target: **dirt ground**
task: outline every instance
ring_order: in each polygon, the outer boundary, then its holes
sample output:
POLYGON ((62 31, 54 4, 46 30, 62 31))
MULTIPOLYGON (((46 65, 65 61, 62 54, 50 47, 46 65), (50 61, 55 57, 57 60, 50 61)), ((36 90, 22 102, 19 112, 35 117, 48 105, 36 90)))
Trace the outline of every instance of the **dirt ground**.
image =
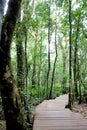
POLYGON ((84 118, 87 118, 87 104, 81 103, 83 104, 79 104, 75 103, 74 104, 72 108, 72 111, 80 113, 84 118))

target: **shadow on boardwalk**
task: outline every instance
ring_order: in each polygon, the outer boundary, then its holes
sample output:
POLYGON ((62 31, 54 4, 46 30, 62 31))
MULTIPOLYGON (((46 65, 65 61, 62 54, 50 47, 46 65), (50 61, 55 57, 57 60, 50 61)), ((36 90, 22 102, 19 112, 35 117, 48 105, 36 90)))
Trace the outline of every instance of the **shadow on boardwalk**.
POLYGON ((77 113, 75 113, 69 110, 70 109, 65 109, 65 105, 67 104, 68 99, 68 95, 63 95, 59 97, 58 97, 54 100, 46 100, 41 103, 41 104, 36 107, 35 116, 34 124, 33 126, 33 130, 87 130, 87 119, 84 119, 81 114, 77 113))

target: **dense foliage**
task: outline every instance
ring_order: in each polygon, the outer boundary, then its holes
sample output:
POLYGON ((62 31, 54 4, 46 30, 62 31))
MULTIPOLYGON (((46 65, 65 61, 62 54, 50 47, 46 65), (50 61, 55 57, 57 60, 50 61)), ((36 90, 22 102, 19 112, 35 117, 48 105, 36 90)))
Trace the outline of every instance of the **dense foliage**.
MULTIPOLYGON (((69 82, 69 2, 67 1, 57 2, 59 1, 44 1, 40 0, 40 1, 31 0, 30 2, 24 0, 21 8, 21 12, 19 20, 15 30, 12 46, 11 53, 12 71, 14 72, 15 78, 16 80, 18 71, 17 65, 17 61, 18 53, 16 53, 17 49, 17 45, 19 44, 19 49, 22 47, 20 54, 21 55, 19 60, 21 61, 22 58, 23 69, 21 74, 21 78, 24 83, 23 85, 24 87, 21 93, 26 96, 28 96, 29 100, 34 103, 37 103, 46 98, 47 98, 47 92, 49 98, 50 90, 51 88, 52 97, 50 98, 54 98, 59 95, 63 93, 67 93, 68 92, 69 82), (57 60, 55 66, 55 70, 54 75, 51 73, 53 73, 54 63, 56 55, 56 50, 57 52, 57 60), (53 80, 53 84, 52 88, 51 87, 51 81, 53 80), (55 41, 56 43, 56 49, 55 46, 55 41), (48 76, 48 72, 49 70, 49 74, 48 76), (53 79, 52 79, 52 75, 53 75, 53 79), (48 85, 47 87, 47 83, 48 81, 48 85)), ((86 7, 87 3, 86 2, 81 0, 80 2, 76 0, 74 0, 71 5, 72 19, 71 23, 72 25, 72 87, 73 95, 76 96, 74 99, 85 101, 85 99, 83 99, 84 95, 86 96, 86 81, 87 83, 86 71, 87 67, 86 66, 86 58, 87 58, 86 54, 87 50, 86 39, 86 18, 87 20, 86 13, 86 7), (77 93, 76 95, 74 94, 77 93)))

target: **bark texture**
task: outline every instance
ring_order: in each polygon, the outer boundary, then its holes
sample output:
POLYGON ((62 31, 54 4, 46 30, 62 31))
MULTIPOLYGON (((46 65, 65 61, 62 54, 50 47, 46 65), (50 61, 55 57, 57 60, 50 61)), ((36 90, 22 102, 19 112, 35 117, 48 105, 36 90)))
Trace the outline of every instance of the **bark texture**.
POLYGON ((17 88, 15 85, 12 74, 11 75, 10 64, 10 49, 13 33, 13 32, 15 28, 16 22, 19 12, 19 11, 21 4, 21 0, 10 0, 9 3, 7 13, 5 17, 5 19, 2 28, 2 32, 0 44, 0 88, 2 99, 3 106, 5 115, 6 123, 7 130, 13 130, 11 129, 18 130, 26 130, 25 125, 25 119, 23 114, 23 110, 21 104, 20 97, 18 93, 17 88))

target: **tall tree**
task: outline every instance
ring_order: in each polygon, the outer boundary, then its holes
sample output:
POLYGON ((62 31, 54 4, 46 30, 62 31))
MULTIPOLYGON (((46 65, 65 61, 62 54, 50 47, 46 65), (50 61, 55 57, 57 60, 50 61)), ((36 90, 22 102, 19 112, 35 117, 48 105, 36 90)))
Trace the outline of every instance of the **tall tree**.
POLYGON ((71 11, 71 7, 72 3, 71 0, 69 0, 69 23, 70 27, 69 38, 69 97, 68 106, 71 110, 72 104, 72 22, 71 11))
MULTIPOLYGON (((79 48, 78 44, 80 31, 81 29, 80 30, 81 21, 82 17, 81 19, 82 15, 81 17, 82 13, 82 9, 83 9, 85 4, 87 3, 83 2, 81 6, 83 7, 79 7, 76 12, 76 16, 75 20, 76 28, 75 26, 76 29, 75 34, 76 38, 75 36, 74 49, 74 80, 75 94, 75 99, 77 99, 79 93, 78 90, 78 82, 77 84, 78 81, 79 76, 78 78, 79 73, 78 75, 79 72, 78 70, 79 66, 78 55, 78 48, 79 48)), ((80 92, 80 97, 81 95, 81 90, 79 90, 80 92)))
POLYGON ((35 38, 34 48, 33 61, 33 66, 32 79, 32 87, 35 87, 36 83, 36 64, 37 60, 36 62, 37 58, 37 43, 38 33, 38 29, 35 29, 34 40, 35 38))
POLYGON ((56 55, 54 61, 52 73, 51 84, 50 91, 49 98, 52 98, 52 95, 53 85, 55 73, 56 65, 58 55, 57 46, 57 37, 56 39, 57 31, 57 24, 55 19, 55 51, 56 55))
POLYGON ((77 69, 78 65, 78 54, 77 56, 78 50, 78 45, 77 45, 79 34, 79 29, 80 25, 79 27, 80 23, 80 18, 81 16, 79 14, 77 24, 76 36, 75 43, 74 56, 74 79, 75 93, 75 100, 78 96, 78 87, 77 83, 78 77, 78 73, 77 69))
POLYGON ((8 5, 8 9, 6 14, 2 28, 2 32, 0 44, 0 49, 1 47, 0 54, 1 58, 0 63, 0 87, 2 100, 4 111, 6 122, 6 129, 9 130, 15 129, 15 130, 19 129, 20 130, 26 130, 25 125, 25 119, 23 113, 23 106, 22 108, 20 97, 16 86, 15 85, 13 77, 11 72, 10 59, 10 50, 12 38, 14 30, 18 16, 21 4, 21 0, 10 0, 8 5))
POLYGON ((66 93, 67 89, 66 90, 67 77, 66 75, 68 74, 65 72, 67 72, 66 68, 67 58, 67 39, 65 37, 65 41, 64 41, 66 45, 63 45, 61 41, 62 41, 61 37, 59 41, 62 54, 62 74, 63 72, 62 76, 61 87, 61 91, 63 94, 66 93))
MULTIPOLYGON (((42 45, 43 41, 43 36, 41 31, 41 33, 40 44, 40 48, 39 52, 40 54, 39 59, 39 63, 38 68, 39 66, 38 75, 38 96, 40 99, 40 90, 41 80, 40 76, 41 78, 41 74, 42 62, 42 47, 43 43, 42 45)), ((42 30, 43 21, 41 25, 41 30, 42 30)))
POLYGON ((48 93, 49 82, 50 68, 50 44, 51 36, 50 38, 51 32, 51 24, 50 19, 51 21, 50 16, 50 5, 48 4, 47 3, 48 7, 48 65, 47 78, 47 86, 46 97, 48 100, 48 95, 49 91, 48 93))

